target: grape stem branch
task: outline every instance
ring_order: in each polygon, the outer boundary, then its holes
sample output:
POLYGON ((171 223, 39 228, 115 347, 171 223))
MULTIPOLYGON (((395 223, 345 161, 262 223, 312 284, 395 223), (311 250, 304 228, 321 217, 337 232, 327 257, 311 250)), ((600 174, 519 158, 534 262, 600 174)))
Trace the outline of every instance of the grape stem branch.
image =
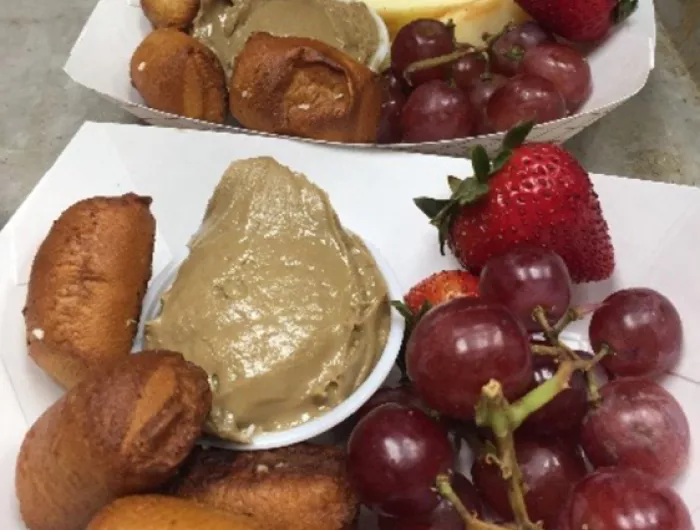
POLYGON ((569 380, 576 370, 588 371, 608 352, 601 352, 590 360, 563 360, 553 377, 532 390, 515 402, 511 403, 505 398, 501 384, 494 379, 482 388, 482 395, 476 410, 476 421, 477 425, 490 427, 495 438, 503 478, 508 482, 508 497, 518 530, 542 530, 542 524, 530 520, 525 502, 525 484, 516 456, 514 440, 514 432, 530 415, 543 407, 561 392, 569 387, 569 380))
POLYGON ((463 48, 455 51, 448 54, 416 61, 408 65, 404 71, 403 75, 408 84, 411 84, 410 75, 418 71, 450 64, 462 57, 470 53, 473 53, 474 48, 463 48))
POLYGON ((533 354, 543 356, 552 357, 556 359, 561 359, 565 354, 560 347, 545 345, 538 344, 534 344, 530 347, 533 354))
MULTIPOLYGON (((545 311, 540 305, 533 310, 533 317, 538 324, 542 327, 544 334, 551 346, 545 346, 537 345, 533 346, 533 354, 556 356, 563 360, 569 360, 580 361, 580 357, 571 348, 561 341, 560 336, 563 330, 574 321, 582 319, 586 314, 586 309, 582 310, 574 308, 569 308, 566 312, 553 327, 549 322, 545 311)), ((600 393, 593 374, 589 370, 585 370, 589 402, 596 403, 600 400, 600 393)), ((610 351, 606 347, 603 355, 607 355, 610 351)))

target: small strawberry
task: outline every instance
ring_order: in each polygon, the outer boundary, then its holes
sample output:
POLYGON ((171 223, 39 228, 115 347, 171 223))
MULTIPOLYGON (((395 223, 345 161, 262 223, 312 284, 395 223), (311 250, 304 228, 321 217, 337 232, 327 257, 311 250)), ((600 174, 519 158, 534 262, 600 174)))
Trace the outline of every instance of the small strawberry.
POLYGON ((421 281, 409 290, 403 300, 413 314, 418 314, 426 303, 431 307, 435 306, 461 296, 478 296, 478 278, 470 273, 462 270, 447 270, 436 273, 421 281))
POLYGON ((447 177, 453 195, 447 200, 438 200, 424 197, 415 199, 415 203, 439 229, 440 248, 443 253, 445 241, 465 269, 477 274, 489 258, 503 253, 520 244, 535 244, 554 251, 564 259, 574 282, 598 281, 608 278, 614 270, 614 251, 598 199, 588 175, 572 155, 557 145, 540 143, 522 145, 533 124, 525 124, 506 134, 501 152, 492 162, 483 147, 477 146, 471 154, 475 177, 463 180, 447 177))
POLYGON ((605 38, 613 26, 623 21, 634 12, 639 0, 515 0, 518 4, 544 28, 573 42, 596 42, 605 38))

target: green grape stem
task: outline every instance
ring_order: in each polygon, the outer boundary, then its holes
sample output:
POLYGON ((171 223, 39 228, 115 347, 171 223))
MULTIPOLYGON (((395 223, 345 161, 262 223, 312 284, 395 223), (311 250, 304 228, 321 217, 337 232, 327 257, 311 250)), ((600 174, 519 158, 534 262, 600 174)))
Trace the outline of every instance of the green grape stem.
POLYGON ((405 68, 403 76, 405 81, 410 85, 412 85, 410 77, 413 73, 427 69, 433 68, 450 64, 462 57, 474 51, 474 48, 466 48, 462 49, 459 49, 448 54, 416 61, 410 64, 405 68))
POLYGON ((534 355, 544 356, 548 357, 552 357, 556 359, 560 359, 565 356, 565 352, 560 348, 556 346, 543 345, 539 344, 531 344, 531 350, 534 355))
POLYGON ((519 530, 543 530, 542 523, 534 522, 529 518, 524 497, 525 493, 525 484, 516 456, 514 438, 514 433, 530 415, 543 407, 569 386, 570 378, 576 370, 587 372, 607 354, 606 348, 590 360, 563 360, 554 376, 529 392, 523 397, 512 403, 505 398, 501 384, 494 379, 483 387, 481 398, 477 406, 475 419, 478 426, 490 426, 495 438, 502 475, 508 484, 508 498, 515 517, 515 522, 519 530))
MULTIPOLYGON (((550 324, 547 318, 545 311, 540 305, 533 310, 533 318, 542 328, 545 336, 550 344, 549 346, 533 345, 532 348, 533 353, 539 355, 548 355, 553 357, 557 357, 561 360, 568 360, 581 361, 580 357, 568 346, 560 339, 561 332, 570 324, 575 321, 582 319, 589 311, 589 307, 584 307, 580 309, 570 307, 554 326, 550 324)), ((588 400, 592 403, 597 403, 600 399, 600 393, 594 376, 589 370, 584 370, 587 385, 588 400)), ((605 351, 604 355, 611 353, 605 346, 601 351, 605 351)))

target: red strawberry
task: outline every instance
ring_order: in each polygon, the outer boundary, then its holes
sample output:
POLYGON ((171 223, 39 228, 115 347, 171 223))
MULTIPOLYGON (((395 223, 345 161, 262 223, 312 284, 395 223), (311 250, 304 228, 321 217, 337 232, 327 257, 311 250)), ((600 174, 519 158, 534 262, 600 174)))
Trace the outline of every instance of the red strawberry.
POLYGON ((503 143, 503 150, 492 162, 482 146, 475 148, 472 155, 475 178, 460 180, 454 177, 447 177, 453 193, 449 200, 422 198, 415 199, 416 204, 439 229, 441 250, 446 242, 463 266, 477 274, 488 259, 521 244, 539 245, 557 253, 565 260, 573 282, 599 281, 608 278, 614 270, 614 251, 598 199, 588 175, 572 155, 557 145, 540 143, 522 145, 533 124, 526 124, 508 133, 503 143))
POLYGON ((596 42, 604 39, 612 27, 624 20, 634 12, 639 0, 515 0, 519 5, 543 27, 571 41, 578 42, 596 42))
POLYGON ((410 289, 404 298, 404 302, 413 314, 418 314, 427 302, 430 308, 460 296, 478 296, 478 278, 468 272, 460 270, 448 270, 436 273, 423 280, 410 289))

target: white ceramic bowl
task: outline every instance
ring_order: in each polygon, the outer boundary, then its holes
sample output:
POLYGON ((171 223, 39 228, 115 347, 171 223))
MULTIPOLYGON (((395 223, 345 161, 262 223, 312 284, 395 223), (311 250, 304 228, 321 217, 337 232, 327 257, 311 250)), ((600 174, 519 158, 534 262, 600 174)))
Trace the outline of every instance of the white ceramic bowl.
MULTIPOLYGON (((305 423, 283 431, 264 433, 254 436, 252 442, 248 444, 232 442, 215 438, 207 438, 204 443, 219 447, 241 450, 259 450, 276 448, 290 445, 311 439, 326 433, 354 414, 382 385, 391 371, 397 358, 403 338, 405 324, 403 319, 394 308, 391 308, 391 319, 390 330, 386 345, 374 368, 365 381, 345 400, 337 406, 324 414, 305 423)), ((157 317, 161 309, 160 299, 173 283, 181 264, 187 256, 187 251, 183 251, 181 255, 177 256, 152 280, 145 298, 138 333, 134 347, 135 352, 143 348, 143 332, 145 323, 157 317)), ((364 239, 365 244, 373 256, 388 288, 390 300, 402 299, 403 292, 395 275, 388 263, 377 249, 364 239)))

